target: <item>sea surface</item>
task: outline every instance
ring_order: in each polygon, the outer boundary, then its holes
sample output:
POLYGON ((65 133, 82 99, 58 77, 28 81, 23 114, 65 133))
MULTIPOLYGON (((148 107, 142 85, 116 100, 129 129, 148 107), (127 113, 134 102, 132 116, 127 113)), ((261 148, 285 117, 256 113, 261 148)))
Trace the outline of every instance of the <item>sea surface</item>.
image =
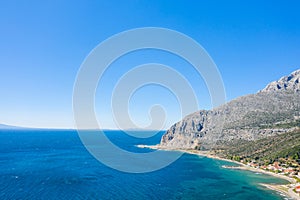
MULTIPOLYGON (((252 172, 227 169, 222 168, 222 165, 234 165, 224 161, 200 157, 196 155, 185 154, 175 162, 163 169, 151 173, 137 174, 125 173, 109 168, 91 156, 82 144, 76 131, 70 130, 0 130, 0 199, 28 199, 32 200, 37 199, 130 199, 187 199, 191 200, 196 199, 212 200, 221 199, 241 200, 245 199, 266 200, 288 199, 276 192, 265 189, 258 183, 286 183, 286 181, 266 175, 256 174, 252 172)), ((129 136, 120 131, 105 131, 106 136, 113 142, 124 149, 135 152, 146 152, 146 149, 139 149, 134 145, 141 144, 158 144, 163 133, 162 131, 155 136, 147 139, 140 139, 129 136)))

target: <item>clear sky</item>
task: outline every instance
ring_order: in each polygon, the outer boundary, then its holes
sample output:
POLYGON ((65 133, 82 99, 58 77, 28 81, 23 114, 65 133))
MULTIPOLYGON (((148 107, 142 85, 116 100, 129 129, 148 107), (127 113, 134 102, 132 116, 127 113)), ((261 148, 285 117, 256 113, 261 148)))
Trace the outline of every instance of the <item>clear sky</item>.
MULTIPOLYGON (((115 34, 129 29, 143 27, 162 27, 179 31, 193 38, 205 48, 217 65, 224 81, 228 101, 239 96, 254 93, 263 88, 268 83, 292 72, 300 67, 300 28, 299 1, 185 1, 140 1, 136 0, 130 1, 16 1, 0 1, 0 91, 1 95, 0 106, 0 123, 23 126, 40 127, 73 128, 72 98, 73 86, 77 72, 84 59, 92 49, 102 41, 115 34)), ((207 109, 211 107, 209 95, 201 77, 197 77, 184 61, 166 53, 151 50, 133 53, 115 63, 110 72, 106 76, 106 97, 109 97, 109 92, 123 72, 140 64, 151 62, 164 63, 180 71, 188 78, 200 99, 199 107, 207 109)), ((162 88, 153 85, 144 88, 135 94, 129 104, 131 116, 140 126, 149 123, 148 108, 154 104, 161 104, 172 113, 167 116, 166 127, 180 119, 177 102, 173 95, 162 88)), ((96 109, 101 112, 103 120, 102 125, 106 128, 115 128, 111 115, 109 101, 101 99, 105 94, 97 94, 96 109)))

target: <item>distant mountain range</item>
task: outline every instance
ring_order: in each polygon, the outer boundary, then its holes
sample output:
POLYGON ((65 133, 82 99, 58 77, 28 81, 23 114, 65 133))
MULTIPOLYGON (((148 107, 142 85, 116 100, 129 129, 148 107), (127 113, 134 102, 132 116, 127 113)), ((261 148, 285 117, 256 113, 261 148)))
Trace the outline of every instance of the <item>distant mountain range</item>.
POLYGON ((161 140, 160 146, 171 149, 198 149, 202 150, 215 149, 221 149, 237 143, 251 141, 257 141, 265 138, 272 137, 291 132, 296 130, 300 125, 300 69, 291 74, 269 84, 258 93, 240 97, 212 110, 201 110, 189 115, 182 120, 173 125, 163 136, 161 140))
POLYGON ((2 124, 0 124, 0 130, 9 129, 29 129, 29 128, 14 126, 2 124))

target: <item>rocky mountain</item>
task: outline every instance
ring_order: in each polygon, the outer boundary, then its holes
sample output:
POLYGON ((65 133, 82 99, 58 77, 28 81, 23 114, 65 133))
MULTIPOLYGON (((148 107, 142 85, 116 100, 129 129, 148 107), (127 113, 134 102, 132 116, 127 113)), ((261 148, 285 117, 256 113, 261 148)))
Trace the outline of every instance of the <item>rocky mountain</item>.
POLYGON ((285 76, 280 79, 277 81, 275 81, 266 86, 261 92, 267 92, 283 90, 288 90, 298 92, 300 91, 300 83, 299 85, 300 79, 300 70, 298 70, 287 76, 285 76))
POLYGON ((187 116, 181 121, 173 125, 162 137, 160 145, 162 148, 177 149, 200 149, 205 150, 215 148, 221 148, 235 143, 239 141, 252 141, 293 131, 300 125, 300 69, 287 76, 283 77, 279 80, 271 83, 264 89, 255 94, 248 95, 238 98, 212 110, 201 110, 187 116))

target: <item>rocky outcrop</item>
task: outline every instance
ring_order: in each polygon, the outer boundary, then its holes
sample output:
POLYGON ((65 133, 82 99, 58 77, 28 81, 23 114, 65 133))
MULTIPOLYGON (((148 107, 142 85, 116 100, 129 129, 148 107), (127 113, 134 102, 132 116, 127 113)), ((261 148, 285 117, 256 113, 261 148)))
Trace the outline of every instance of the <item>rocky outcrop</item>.
POLYGON ((294 129, 294 124, 298 122, 300 118, 300 86, 299 81, 300 69, 288 76, 282 78, 278 81, 271 83, 267 87, 256 94, 249 95, 238 98, 230 102, 215 109, 207 111, 201 110, 189 115, 182 120, 173 125, 162 137, 160 145, 165 148, 184 149, 196 148, 205 149, 210 149, 219 143, 229 143, 238 140, 255 140, 266 137, 288 132, 294 129))
POLYGON ((297 91, 296 92, 300 91, 300 83, 299 85, 300 79, 300 70, 298 70, 287 76, 285 76, 280 79, 277 81, 275 81, 266 86, 261 92, 267 92, 283 90, 293 91, 297 91))

